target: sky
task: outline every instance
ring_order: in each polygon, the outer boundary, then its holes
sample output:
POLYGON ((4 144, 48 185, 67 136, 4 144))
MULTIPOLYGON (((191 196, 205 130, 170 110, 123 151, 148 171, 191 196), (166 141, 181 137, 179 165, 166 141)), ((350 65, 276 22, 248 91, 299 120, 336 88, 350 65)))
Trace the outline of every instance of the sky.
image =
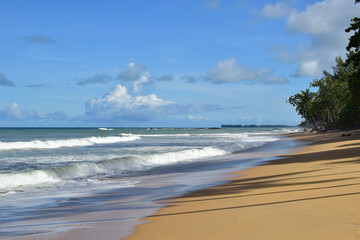
POLYGON ((355 5, 353 0, 324 0, 320 1, 304 0, 271 1, 229 0, 150 0, 108 0, 104 1, 86 0, 71 1, 67 0, 1 0, 0 7, 0 127, 207 127, 225 124, 275 124, 298 125, 302 119, 285 99, 309 86, 309 82, 322 76, 322 70, 331 71, 336 56, 346 57, 346 47, 351 34, 344 31, 350 24, 350 19, 360 15, 360 4, 355 5))

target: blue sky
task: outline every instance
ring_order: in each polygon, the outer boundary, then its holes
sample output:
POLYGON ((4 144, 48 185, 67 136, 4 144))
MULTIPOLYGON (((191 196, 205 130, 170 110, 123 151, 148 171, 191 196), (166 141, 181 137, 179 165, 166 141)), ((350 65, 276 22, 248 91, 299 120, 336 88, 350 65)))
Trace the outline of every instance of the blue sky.
POLYGON ((298 124, 302 120, 285 100, 294 93, 306 88, 313 78, 320 77, 322 70, 330 70, 336 56, 344 56, 349 35, 343 31, 350 25, 350 19, 359 15, 360 5, 351 0, 295 1, 206 0, 200 1, 147 1, 143 0, 121 1, 79 1, 1 0, 0 8, 0 126, 108 126, 121 127, 218 126, 222 124, 298 124))

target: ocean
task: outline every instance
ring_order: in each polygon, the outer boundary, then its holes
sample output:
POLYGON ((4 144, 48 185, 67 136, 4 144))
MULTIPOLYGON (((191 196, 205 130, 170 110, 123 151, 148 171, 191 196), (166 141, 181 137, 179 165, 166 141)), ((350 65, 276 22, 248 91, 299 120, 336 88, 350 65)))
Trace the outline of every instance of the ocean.
POLYGON ((96 232, 99 223, 110 222, 115 225, 112 234, 108 234, 108 239, 118 239, 126 236, 133 232, 134 226, 140 223, 139 219, 157 211, 161 205, 155 201, 218 184, 229 179, 227 173, 257 165, 287 151, 296 144, 291 141, 279 144, 283 137, 268 133, 282 133, 300 131, 296 128, 222 128, 218 129, 198 128, 80 128, 17 128, 11 129, 1 128, 0 136, 0 237, 26 239, 54 238, 60 232, 66 232, 73 228, 96 232), (267 151, 266 155, 253 154, 267 151))

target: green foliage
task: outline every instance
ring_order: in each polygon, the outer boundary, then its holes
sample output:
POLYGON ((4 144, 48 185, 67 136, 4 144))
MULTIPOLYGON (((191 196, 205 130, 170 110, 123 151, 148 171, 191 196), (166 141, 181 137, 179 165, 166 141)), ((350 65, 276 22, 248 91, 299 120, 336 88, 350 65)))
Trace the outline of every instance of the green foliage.
MULTIPOLYGON (((305 123, 312 123, 315 129, 322 128, 349 128, 360 127, 360 18, 353 18, 349 28, 344 31, 349 32, 354 31, 354 35, 351 36, 347 48, 348 52, 346 61, 343 61, 341 57, 336 58, 336 65, 333 69, 333 73, 323 72, 323 77, 319 79, 315 79, 310 83, 310 87, 317 90, 313 92, 307 89, 290 97, 287 102, 296 107, 296 111, 305 119, 305 123)), ((355 1, 360 3, 360 0, 355 1)))
POLYGON ((349 43, 347 47, 345 48, 349 51, 353 51, 353 54, 352 54, 348 57, 347 62, 348 65, 353 64, 355 70, 352 75, 349 81, 349 86, 351 93, 352 97, 351 100, 352 104, 354 104, 360 106, 360 18, 355 17, 350 21, 354 22, 350 24, 350 27, 345 30, 347 32, 354 31, 354 33, 349 39, 349 43))
POLYGON ((343 111, 341 113, 339 117, 338 127, 347 128, 359 127, 360 125, 360 107, 353 104, 347 104, 343 111))
MULTIPOLYGON (((348 116, 350 109, 352 112, 355 108, 346 108, 351 96, 349 88, 349 82, 355 70, 353 64, 346 64, 341 57, 336 57, 336 65, 333 69, 333 73, 331 73, 324 71, 324 76, 319 79, 315 79, 310 83, 310 88, 301 92, 290 97, 287 101, 291 104, 296 107, 296 111, 304 118, 306 122, 311 122, 315 129, 322 128, 328 129, 329 128, 335 128, 339 127, 339 124, 350 125, 349 120, 344 117, 348 116), (310 89, 311 88, 315 89, 318 91, 311 92, 310 89)), ((349 53, 347 57, 353 56, 353 53, 349 53)))
POLYGON ((347 102, 349 102, 350 96, 349 87, 348 83, 354 71, 353 64, 348 65, 343 61, 341 57, 336 57, 336 65, 333 69, 333 74, 324 71, 324 76, 320 79, 316 79, 310 83, 310 87, 318 88, 316 101, 317 103, 318 113, 321 117, 321 121, 322 121, 326 128, 334 128, 338 126, 340 115, 346 106, 347 102))
MULTIPOLYGON (((349 65, 353 65, 354 70, 349 79, 349 90, 351 94, 350 100, 346 109, 346 113, 345 111, 340 118, 343 125, 350 125, 360 127, 360 18, 355 17, 351 21, 350 27, 345 30, 347 32, 355 32, 349 39, 349 45, 345 48, 353 54, 349 55, 346 63, 349 65)), ((359 0, 355 2, 360 2, 359 0)))
POLYGON ((296 107, 296 110, 300 116, 301 115, 307 122, 311 122, 314 125, 316 129, 318 128, 317 123, 317 119, 318 115, 316 110, 317 108, 315 98, 316 100, 316 94, 312 92, 311 93, 309 89, 307 89, 290 97, 287 101, 287 102, 296 107))

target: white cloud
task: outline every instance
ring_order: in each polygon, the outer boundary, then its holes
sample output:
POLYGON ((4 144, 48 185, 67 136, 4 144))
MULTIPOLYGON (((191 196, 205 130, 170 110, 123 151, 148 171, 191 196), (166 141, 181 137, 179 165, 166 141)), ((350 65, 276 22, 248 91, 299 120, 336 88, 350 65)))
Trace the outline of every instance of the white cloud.
POLYGON ((320 67, 320 65, 318 61, 303 61, 305 62, 300 62, 296 73, 296 76, 309 77, 317 76, 321 75, 322 72, 325 67, 320 67))
POLYGON ((143 84, 145 84, 149 82, 149 74, 148 72, 144 72, 146 73, 142 74, 138 80, 134 82, 133 86, 133 90, 134 92, 138 92, 142 88, 143 84))
POLYGON ((146 67, 142 65, 138 65, 133 62, 130 62, 125 70, 120 72, 117 78, 124 81, 125 82, 123 83, 129 87, 128 83, 132 84, 132 89, 135 93, 141 90, 144 84, 149 83, 149 79, 150 75, 146 67))
POLYGON ((93 98, 85 103, 86 109, 85 120, 95 120, 114 121, 116 122, 121 120, 140 121, 154 120, 166 116, 176 114, 181 114, 196 113, 221 110, 220 106, 208 104, 203 106, 196 106, 181 104, 159 98, 154 93, 146 96, 137 95, 139 96, 131 96, 123 85, 117 85, 108 93, 101 98, 93 98))
POLYGON ((52 120, 64 120, 68 119, 68 116, 64 113, 59 111, 51 113, 46 113, 38 111, 26 109, 27 108, 20 108, 17 103, 12 103, 12 104, 6 107, 2 110, 0 110, 0 121, 22 121, 41 120, 45 121, 52 120))
POLYGON ((116 118, 123 120, 147 120, 158 115, 162 114, 162 108, 165 106, 169 106, 175 104, 172 102, 163 100, 157 97, 153 94, 146 96, 142 96, 132 97, 124 86, 118 85, 115 88, 101 98, 94 98, 86 102, 86 115, 96 119, 109 120, 116 118))
POLYGON ((195 121, 198 120, 196 121, 201 120, 203 119, 203 116, 198 116, 188 115, 188 120, 193 120, 195 121))
POLYGON ((129 66, 123 71, 120 71, 119 75, 118 73, 118 79, 119 79, 126 81, 137 81, 143 74, 147 72, 147 68, 146 67, 142 65, 138 65, 133 62, 131 62, 127 65, 129 66))
POLYGON ((174 78, 174 76, 170 74, 160 75, 161 76, 152 75, 148 72, 146 67, 142 65, 135 64, 134 62, 130 62, 125 70, 121 71, 120 72, 117 77, 117 79, 122 80, 122 84, 126 86, 126 87, 134 92, 138 92, 142 89, 144 85, 153 83, 157 81, 172 81, 174 78))
POLYGON ((275 60, 290 62, 294 62, 298 64, 295 76, 302 77, 316 77, 320 76, 323 70, 329 70, 335 63, 335 57, 340 55, 344 57, 346 52, 345 48, 347 45, 350 34, 345 33, 345 29, 350 25, 350 19, 358 15, 360 11, 360 4, 355 5, 353 1, 345 0, 324 0, 307 6, 304 11, 292 11, 288 16, 286 24, 287 32, 291 34, 301 34, 310 37, 308 44, 299 43, 299 47, 294 50, 279 50, 277 54, 272 58, 275 60))
POLYGON ((244 65, 238 65, 235 58, 230 58, 230 59, 219 61, 217 65, 213 68, 208 71, 206 77, 208 80, 214 83, 222 83, 239 82, 253 80, 257 80, 263 77, 271 72, 268 68, 256 69, 252 69, 244 65))
POLYGON ((287 23, 287 27, 289 31, 294 31, 305 34, 316 35, 329 34, 335 30, 341 31, 343 33, 345 28, 349 25, 350 19, 359 14, 359 8, 355 5, 353 1, 343 0, 323 0, 323 1, 314 3, 313 5, 308 5, 305 11, 294 13, 289 16, 287 23))
POLYGON ((288 4, 287 2, 280 2, 273 4, 269 3, 264 6, 260 13, 261 16, 268 18, 280 18, 288 16, 291 13, 296 11, 296 9, 288 4))
MULTIPOLYGON (((7 107, 2 111, 1 110, 0 116, 1 114, 1 119, 5 120, 12 119, 20 119, 24 117, 22 116, 26 114, 20 114, 20 110, 17 104, 15 102, 7 107)), ((28 115, 27 113, 26 115, 28 115)))

